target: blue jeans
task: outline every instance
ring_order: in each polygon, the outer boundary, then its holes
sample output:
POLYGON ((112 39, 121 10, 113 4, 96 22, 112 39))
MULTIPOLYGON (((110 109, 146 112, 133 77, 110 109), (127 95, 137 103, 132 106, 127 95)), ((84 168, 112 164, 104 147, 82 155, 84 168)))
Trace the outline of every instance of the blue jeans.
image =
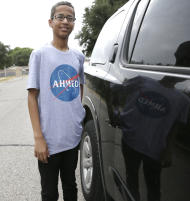
POLYGON ((40 161, 38 161, 38 166, 41 177, 41 185, 42 189, 41 191, 42 201, 57 201, 59 197, 58 188, 58 183, 59 173, 61 178, 63 193, 64 201, 77 201, 77 187, 75 175, 75 171, 77 166, 78 158, 78 145, 76 148, 56 154, 52 155, 48 158, 48 162, 47 164, 43 163, 40 161))

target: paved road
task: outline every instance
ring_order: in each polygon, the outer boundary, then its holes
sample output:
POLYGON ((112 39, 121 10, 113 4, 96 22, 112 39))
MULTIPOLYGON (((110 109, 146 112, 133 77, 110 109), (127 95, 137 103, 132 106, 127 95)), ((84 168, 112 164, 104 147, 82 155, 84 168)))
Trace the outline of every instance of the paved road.
MULTIPOLYGON (((6 81, 0 82, 0 201, 40 201, 40 180, 37 167, 37 162, 33 154, 33 136, 28 113, 27 106, 27 92, 25 89, 27 80, 27 76, 22 78, 17 78, 6 81)), ((79 201, 84 201, 79 184, 79 201)), ((77 175, 78 185, 79 183, 79 167, 77 170, 77 175)), ((63 200, 61 194, 59 201, 63 200)), ((60 192, 61 192, 60 184, 59 186, 60 192)))

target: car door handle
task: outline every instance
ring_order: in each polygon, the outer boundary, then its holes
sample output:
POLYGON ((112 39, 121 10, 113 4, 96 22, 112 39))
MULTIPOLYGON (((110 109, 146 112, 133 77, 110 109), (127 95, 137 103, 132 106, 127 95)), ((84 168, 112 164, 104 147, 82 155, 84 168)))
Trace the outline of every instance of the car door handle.
POLYGON ((112 127, 111 122, 109 119, 106 119, 105 121, 108 125, 108 126, 112 127))
POLYGON ((118 44, 116 44, 118 43, 114 44, 113 51, 110 57, 109 61, 110 63, 114 63, 115 61, 116 56, 117 54, 118 48, 118 44))
POLYGON ((118 126, 116 125, 117 124, 113 122, 113 123, 109 120, 111 119, 106 119, 105 121, 108 125, 109 127, 118 128, 118 126))

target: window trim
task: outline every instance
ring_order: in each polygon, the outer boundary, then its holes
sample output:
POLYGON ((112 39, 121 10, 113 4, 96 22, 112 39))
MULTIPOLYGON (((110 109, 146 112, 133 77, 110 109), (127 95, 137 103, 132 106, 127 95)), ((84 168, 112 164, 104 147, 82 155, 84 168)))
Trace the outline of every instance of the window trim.
POLYGON ((136 42, 139 32, 147 10, 151 0, 148 1, 142 17, 141 20, 141 22, 136 33, 136 35, 133 46, 132 47, 131 55, 129 55, 129 47, 131 35, 134 21, 137 10, 139 5, 142 0, 138 0, 135 5, 132 12, 128 25, 127 31, 125 31, 125 33, 123 41, 123 45, 122 45, 120 57, 121 63, 125 64, 126 63, 130 63, 130 61, 132 57, 133 52, 136 42))
MULTIPOLYGON (((142 17, 140 24, 138 28, 136 36, 134 42, 131 53, 129 61, 130 64, 133 55, 134 49, 136 45, 137 39, 139 35, 140 30, 144 20, 147 10, 150 4, 151 0, 149 0, 147 4, 143 14, 142 17)), ((138 4, 137 9, 139 5, 140 4, 138 4)), ((132 28, 131 31, 132 33, 132 28)), ((133 20, 134 22, 134 19, 133 20)))
POLYGON ((166 66, 150 65, 144 65, 136 64, 122 63, 122 67, 129 69, 150 71, 159 72, 175 74, 186 75, 190 75, 190 69, 189 67, 185 67, 175 66, 176 67, 170 66, 166 66))

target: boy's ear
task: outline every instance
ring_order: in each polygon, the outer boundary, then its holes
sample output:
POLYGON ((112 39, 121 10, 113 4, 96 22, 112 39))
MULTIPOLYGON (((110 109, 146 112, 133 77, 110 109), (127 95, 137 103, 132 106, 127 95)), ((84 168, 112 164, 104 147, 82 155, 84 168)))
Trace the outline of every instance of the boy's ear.
POLYGON ((49 19, 48 22, 49 25, 52 29, 52 23, 53 23, 52 19, 49 19))

